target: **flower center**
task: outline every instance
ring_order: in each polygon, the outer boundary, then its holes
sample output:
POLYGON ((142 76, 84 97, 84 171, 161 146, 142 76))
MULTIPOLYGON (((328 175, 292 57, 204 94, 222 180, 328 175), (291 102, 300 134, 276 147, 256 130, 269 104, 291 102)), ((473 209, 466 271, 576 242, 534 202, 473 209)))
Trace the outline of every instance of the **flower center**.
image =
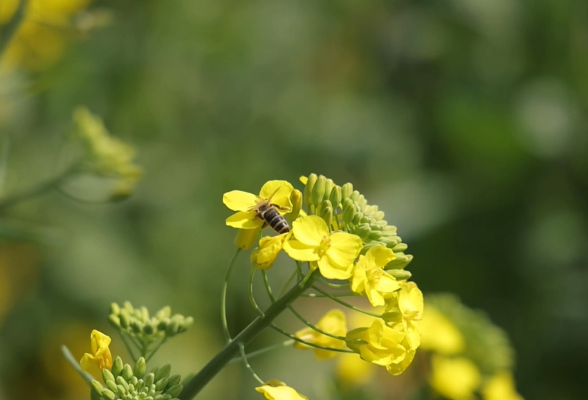
POLYGON ((326 252, 329 248, 331 243, 331 241, 330 237, 326 236, 325 235, 322 239, 320 244, 317 250, 318 255, 322 258, 326 252))

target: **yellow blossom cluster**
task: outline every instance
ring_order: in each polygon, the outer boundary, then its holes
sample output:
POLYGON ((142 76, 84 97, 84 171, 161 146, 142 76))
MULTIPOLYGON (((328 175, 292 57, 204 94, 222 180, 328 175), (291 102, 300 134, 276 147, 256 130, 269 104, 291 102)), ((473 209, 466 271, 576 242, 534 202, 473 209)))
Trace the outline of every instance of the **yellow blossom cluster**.
MULTIPOLYGON (((353 294, 366 297, 373 307, 383 307, 384 312, 369 325, 347 331, 345 314, 339 310, 331 310, 317 323, 296 333, 297 349, 313 348, 318 360, 336 357, 338 349, 358 354, 364 361, 384 367, 392 375, 399 375, 410 365, 420 344, 419 324, 423 313, 423 296, 415 283, 406 281, 412 275, 402 268, 413 258, 402 253, 407 248, 395 234, 396 228, 388 226, 382 218, 384 214, 374 206, 368 206, 363 197, 350 189, 350 184, 339 187, 330 180, 313 174, 313 188, 305 187, 304 196, 287 181, 275 180, 264 183, 258 195, 236 190, 224 194, 223 203, 236 213, 226 219, 226 225, 239 229, 235 245, 242 249, 248 249, 258 242, 251 254, 251 263, 256 268, 269 269, 282 251, 300 265, 304 262, 308 263, 309 270, 318 272, 323 279, 336 281, 346 285, 353 294), (277 234, 263 236, 263 227, 273 227, 277 234), (302 204, 310 205, 307 210, 302 210, 302 204)), ((306 184, 309 179, 302 177, 301 181, 306 184)))
POLYGON ((505 332, 490 322, 485 315, 465 307, 458 299, 450 295, 432 295, 427 297, 427 309, 423 316, 421 345, 422 349, 430 353, 431 373, 428 382, 434 391, 445 398, 452 400, 469 400, 481 398, 483 400, 522 400, 523 398, 517 393, 512 375, 513 361, 512 350, 505 332))

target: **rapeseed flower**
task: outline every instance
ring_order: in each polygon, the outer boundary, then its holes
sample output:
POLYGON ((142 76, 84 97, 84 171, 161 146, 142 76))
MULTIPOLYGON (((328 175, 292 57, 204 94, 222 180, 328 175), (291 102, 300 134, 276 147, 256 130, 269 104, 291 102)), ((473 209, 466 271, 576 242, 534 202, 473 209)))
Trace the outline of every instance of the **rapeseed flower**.
POLYGON ((348 347, 359 354, 363 360, 382 366, 401 363, 405 358, 408 350, 402 345, 405 335, 402 331, 389 327, 380 319, 375 319, 370 327, 364 327, 355 329, 349 332, 346 337, 346 342, 348 347))
POLYGON ((91 365, 95 364, 101 369, 111 369, 113 361, 109 346, 111 342, 110 337, 94 329, 91 334, 91 345, 92 353, 85 353, 80 362, 80 364, 83 370, 88 370, 91 365))
POLYGON ((365 256, 361 254, 353 270, 353 275, 351 279, 351 290, 356 293, 361 294, 365 293, 369 301, 374 307, 383 306, 385 303, 385 299, 391 297, 395 291, 400 290, 400 285, 393 276, 384 271, 384 267, 389 262, 395 259, 393 251, 383 246, 376 246, 369 249, 365 256))
POLYGON ((290 235, 290 233, 286 233, 280 235, 263 237, 259 242, 259 247, 252 252, 250 260, 252 265, 259 269, 266 269, 270 268, 282 249, 285 241, 290 235))
POLYGON ((276 210, 282 215, 286 214, 292 210, 292 204, 290 199, 293 187, 289 182, 282 180, 273 180, 265 183, 261 189, 259 195, 237 190, 225 193, 223 197, 223 203, 230 209, 238 212, 226 219, 226 225, 240 229, 256 229, 264 226, 265 221, 259 217, 256 208, 264 202, 275 205, 276 210))
POLYGON ((437 393, 451 400, 469 400, 473 398, 473 394, 480 384, 481 378, 480 372, 474 363, 467 358, 463 357, 452 358, 437 355, 433 355, 431 361, 432 373, 430 379, 430 383, 437 393))
MULTIPOLYGON (((319 321, 316 326, 319 329, 333 335, 344 337, 347 333, 346 318, 345 314, 340 309, 333 309, 325 314, 319 321)), ((308 327, 297 332, 295 336, 305 341, 319 346, 342 349, 345 348, 345 341, 322 334, 311 328, 308 327)), ((336 357, 339 354, 336 352, 318 348, 313 348, 317 360, 324 360, 336 357)), ((300 349, 307 349, 312 347, 299 342, 295 342, 294 347, 300 349)))
POLYGON ((362 241, 358 236, 343 232, 331 233, 325 221, 317 216, 304 216, 294 221, 292 231, 294 238, 284 242, 284 249, 294 260, 311 262, 311 268, 319 268, 321 275, 326 278, 344 280, 349 279, 352 275, 353 264, 362 249, 362 241))
POLYGON ((524 400, 516 391, 512 375, 509 371, 504 371, 495 375, 484 384, 481 391, 484 400, 524 400))
POLYGON ((309 400, 306 396, 300 394, 294 389, 286 385, 282 382, 276 381, 268 381, 267 384, 256 388, 256 392, 257 391, 263 394, 266 400, 309 400))

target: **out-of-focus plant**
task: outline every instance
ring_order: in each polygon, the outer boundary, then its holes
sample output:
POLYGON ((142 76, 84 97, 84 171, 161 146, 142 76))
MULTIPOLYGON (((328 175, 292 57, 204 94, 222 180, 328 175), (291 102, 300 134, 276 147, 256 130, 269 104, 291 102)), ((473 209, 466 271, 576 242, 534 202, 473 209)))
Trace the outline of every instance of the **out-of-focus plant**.
POLYGON ((161 371, 170 367, 156 367, 151 374, 146 375, 146 364, 163 343, 192 324, 192 319, 171 315, 168 306, 151 317, 146 308, 135 309, 127 302, 123 308, 113 304, 110 320, 120 333, 135 363, 134 367, 124 363, 120 357, 113 363, 107 348, 110 340, 98 333, 93 333, 92 352, 82 358, 82 367, 95 363, 100 369, 105 387, 82 371, 79 365, 64 347, 65 356, 91 385, 92 399, 142 399, 144 395, 159 399, 175 398, 188 399, 195 397, 222 368, 240 358, 259 385, 256 390, 269 400, 307 399, 294 389, 277 380, 261 380, 249 362, 249 358, 278 347, 291 346, 297 349, 313 349, 318 360, 331 359, 342 353, 357 355, 362 363, 384 367, 391 375, 399 375, 410 365, 420 344, 419 325, 423 310, 423 296, 414 282, 408 282, 411 274, 403 269, 412 258, 403 253, 406 248, 377 207, 368 205, 364 197, 349 184, 339 186, 325 177, 313 174, 300 180, 305 184, 304 194, 287 181, 277 180, 265 182, 258 195, 236 190, 224 194, 223 203, 236 213, 226 219, 226 225, 239 229, 236 240, 237 250, 228 268, 221 296, 222 322, 227 345, 201 370, 180 386, 180 378, 175 378, 172 387, 166 375, 160 378, 161 371), (258 246, 250 253, 251 271, 248 287, 250 302, 259 316, 235 336, 229 330, 226 309, 226 295, 231 274, 240 253, 251 248, 257 242, 258 246), (345 312, 340 309, 330 310, 315 324, 307 320, 291 303, 301 297, 329 299, 349 312, 370 316, 371 322, 348 332, 345 312), (294 261, 290 279, 276 292, 270 283, 267 272, 282 251, 294 261), (246 346, 266 328, 272 328, 290 340, 247 354, 246 346), (293 334, 273 323, 277 316, 289 310, 307 327, 293 334), (253 284, 256 274, 260 271, 271 306, 262 311, 255 298, 253 284), (346 296, 365 297, 371 305, 383 307, 378 313, 359 308, 341 299, 346 296))
MULTIPOLYGON (((514 351, 505 332, 490 321, 484 313, 466 307, 454 295, 448 294, 426 295, 426 307, 421 323, 421 350, 409 377, 402 384, 413 392, 425 393, 432 392, 438 397, 450 400, 522 400, 515 387, 513 379, 514 359, 514 351)), ((339 395, 344 395, 353 389, 365 393, 370 392, 366 384, 377 379, 373 368, 367 368, 355 358, 347 357, 336 366, 339 385, 339 395)), ((381 396, 386 399, 395 397, 381 396)), ((415 395, 408 394, 408 399, 415 395)))

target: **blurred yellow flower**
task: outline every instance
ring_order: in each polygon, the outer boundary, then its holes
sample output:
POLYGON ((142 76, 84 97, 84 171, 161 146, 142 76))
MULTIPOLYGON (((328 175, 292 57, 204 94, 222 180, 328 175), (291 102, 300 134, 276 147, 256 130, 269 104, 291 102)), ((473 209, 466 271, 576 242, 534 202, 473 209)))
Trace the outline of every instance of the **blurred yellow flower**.
POLYGON ((483 399, 486 400, 524 400, 516 391, 512 375, 509 371, 504 371, 495 375, 483 385, 482 390, 483 399))
POLYGON ((428 306, 424 313, 421 323, 421 348, 445 355, 452 355, 463 351, 465 345, 463 336, 455 325, 433 307, 428 306))
POLYGON ((473 394, 480 384, 481 378, 480 373, 475 364, 465 357, 452 358, 438 355, 432 355, 431 364, 432 371, 430 379, 430 383, 437 393, 451 400, 468 400, 473 398, 473 394))
POLYGON ((342 353, 337 360, 337 364, 336 371, 339 382, 347 386, 358 386, 363 385, 369 382, 373 376, 375 367, 373 364, 362 359, 358 354, 342 353))
POLYGON ((351 289, 356 293, 361 294, 365 293, 369 301, 375 307, 385 305, 385 299, 391 297, 395 291, 400 290, 400 285, 395 278, 382 269, 391 261, 396 258, 392 250, 384 246, 374 246, 369 249, 365 256, 360 255, 358 260, 353 270, 353 275, 351 279, 351 289))
POLYGON ((258 196, 247 192, 236 190, 225 193, 223 197, 223 203, 230 209, 238 212, 226 219, 226 225, 240 229, 257 229, 261 227, 265 224, 264 220, 258 217, 256 210, 260 203, 267 202, 280 206, 276 209, 282 216, 293 209, 290 197, 294 187, 289 182, 282 180, 273 180, 265 183, 262 187, 258 196))
POLYGON ((91 345, 92 353, 85 353, 80 362, 81 368, 84 370, 88 370, 92 365, 96 365, 101 369, 111 369, 113 361, 109 346, 111 342, 111 338, 96 330, 93 330, 91 334, 91 345))
POLYGON ((365 360, 378 365, 385 366, 402 362, 406 356, 407 350, 402 344, 405 336, 404 332, 392 328, 386 325, 382 319, 375 319, 370 327, 364 327, 355 329, 349 332, 346 337, 346 342, 348 347, 356 352, 365 360))
POLYGON ((257 389, 255 390, 263 394, 266 400, 309 400, 306 396, 299 394, 297 391, 281 382, 277 381, 269 381, 268 384, 255 388, 257 389))
POLYGON ((292 232, 295 239, 288 240, 284 244, 284 249, 289 256, 298 261, 309 261, 314 268, 318 267, 322 276, 328 279, 335 279, 344 280, 349 279, 352 275, 353 264, 362 248, 362 241, 358 236, 343 232, 331 233, 325 221, 317 216, 303 216, 293 222, 292 232))
MULTIPOLYGON (((325 314, 315 326, 321 330, 334 335, 343 337, 347 334, 346 318, 345 314, 339 309, 333 309, 325 314)), ((334 338, 320 333, 309 327, 296 332, 295 336, 310 343, 321 346, 342 349, 346 347, 345 341, 334 338)), ((324 360, 333 358, 340 353, 327 350, 311 347, 299 342, 295 342, 294 347, 300 349, 306 349, 313 348, 317 360, 324 360)))
MULTIPOLYGON (((24 18, 7 47, 2 62, 2 67, 21 68, 32 70, 43 68, 51 64, 61 57, 67 40, 73 30, 72 17, 89 5, 90 0, 29 0, 26 6, 24 18)), ((11 20, 16 11, 21 0, 1 0, 0 5, 0 25, 5 25, 11 20)))
POLYGON ((252 252, 250 259, 252 265, 257 268, 262 269, 266 269, 270 268, 281 250, 282 250, 284 242, 290 235, 290 233, 286 233, 280 235, 263 237, 259 242, 259 247, 252 252))

